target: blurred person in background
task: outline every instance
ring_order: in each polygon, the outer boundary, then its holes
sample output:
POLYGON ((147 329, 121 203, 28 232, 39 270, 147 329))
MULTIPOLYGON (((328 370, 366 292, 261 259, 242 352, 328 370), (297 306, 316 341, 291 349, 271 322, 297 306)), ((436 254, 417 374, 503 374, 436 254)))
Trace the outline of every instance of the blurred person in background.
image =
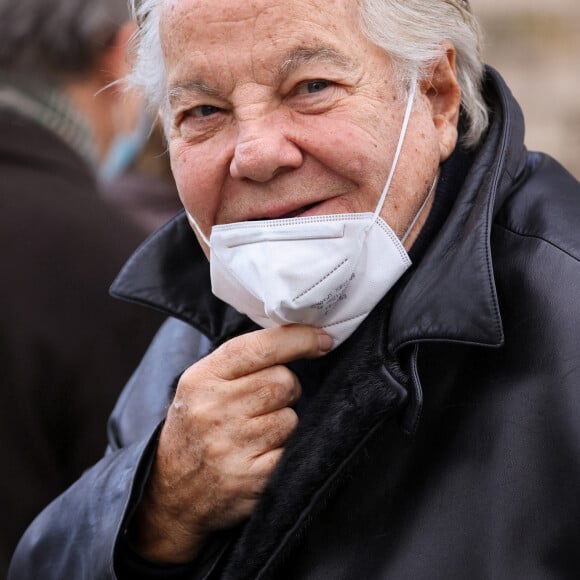
POLYGON ((0 482, 0 577, 4 577, 16 541, 36 513, 66 487, 102 454, 106 440, 104 434, 106 419, 119 392, 160 323, 159 315, 113 300, 107 290, 118 269, 147 233, 98 196, 97 175, 114 141, 128 101, 121 90, 113 85, 128 72, 126 45, 133 30, 125 0, 0 0, 0 263, 2 270, 0 328, 0 463, 3 467, 0 482))
POLYGON ((165 138, 161 126, 142 105, 140 100, 136 100, 136 115, 130 128, 117 136, 99 172, 101 194, 108 201, 117 207, 147 232, 151 233, 163 225, 183 209, 171 171, 165 138))

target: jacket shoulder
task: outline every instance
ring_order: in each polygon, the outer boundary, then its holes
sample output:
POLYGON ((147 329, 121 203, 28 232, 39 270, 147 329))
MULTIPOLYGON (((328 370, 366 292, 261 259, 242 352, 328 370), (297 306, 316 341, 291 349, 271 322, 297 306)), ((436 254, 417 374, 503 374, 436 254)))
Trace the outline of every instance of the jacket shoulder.
POLYGON ((576 261, 580 261, 580 184, 563 166, 546 154, 530 153, 527 166, 522 177, 516 181, 510 194, 496 216, 495 225, 504 228, 517 235, 543 241, 568 255, 576 261))
POLYGON ((566 379, 576 390, 577 372, 570 369, 571 361, 578 368, 577 340, 580 311, 576 305, 580 282, 580 184, 561 166, 547 155, 532 154, 526 176, 521 177, 497 214, 491 240, 494 274, 503 324, 507 343, 518 344, 518 360, 529 360, 530 366, 535 359, 551 360, 553 376, 560 375, 562 388, 566 379))

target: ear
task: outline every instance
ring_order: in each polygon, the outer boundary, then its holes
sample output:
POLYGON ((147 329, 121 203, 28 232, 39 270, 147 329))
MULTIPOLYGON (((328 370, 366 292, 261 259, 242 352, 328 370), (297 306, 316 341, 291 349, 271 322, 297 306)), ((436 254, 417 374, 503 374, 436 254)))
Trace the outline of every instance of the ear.
POLYGON ((136 29, 136 25, 132 22, 128 21, 122 26, 118 30, 109 46, 103 51, 96 64, 97 73, 101 78, 102 86, 107 86, 120 80, 129 74, 131 66, 128 48, 130 40, 136 29))
POLYGON ((430 106, 434 127, 439 137, 441 163, 449 157, 457 144, 458 136, 458 126, 461 96, 461 90, 456 76, 455 59, 456 54, 455 49, 450 43, 444 43, 445 53, 431 67, 429 76, 421 83, 421 88, 430 106))

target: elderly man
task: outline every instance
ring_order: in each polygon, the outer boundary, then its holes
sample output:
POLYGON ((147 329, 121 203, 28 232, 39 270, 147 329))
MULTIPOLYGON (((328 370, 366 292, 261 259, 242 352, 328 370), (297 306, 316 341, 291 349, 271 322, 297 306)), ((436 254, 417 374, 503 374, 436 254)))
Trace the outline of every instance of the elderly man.
POLYGON ((140 29, 134 78, 161 112, 168 137, 174 174, 186 212, 140 249, 117 279, 115 294, 160 308, 171 315, 111 416, 108 455, 38 517, 20 543, 10 578, 173 578, 246 580, 572 578, 580 571, 580 428, 580 371, 578 293, 580 285, 580 186, 556 161, 524 149, 522 114, 497 72, 484 69, 478 57, 478 29, 467 2, 459 0, 145 0, 137 10, 140 29))

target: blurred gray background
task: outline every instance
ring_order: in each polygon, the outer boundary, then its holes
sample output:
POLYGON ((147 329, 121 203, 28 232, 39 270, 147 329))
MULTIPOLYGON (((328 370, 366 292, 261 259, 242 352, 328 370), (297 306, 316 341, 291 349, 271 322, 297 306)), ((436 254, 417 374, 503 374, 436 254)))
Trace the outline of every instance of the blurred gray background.
POLYGON ((543 150, 553 155, 580 180, 580 0, 471 0, 472 7, 483 26, 485 37, 484 55, 487 62, 495 67, 503 74, 523 109, 527 120, 526 143, 531 150, 543 150))

